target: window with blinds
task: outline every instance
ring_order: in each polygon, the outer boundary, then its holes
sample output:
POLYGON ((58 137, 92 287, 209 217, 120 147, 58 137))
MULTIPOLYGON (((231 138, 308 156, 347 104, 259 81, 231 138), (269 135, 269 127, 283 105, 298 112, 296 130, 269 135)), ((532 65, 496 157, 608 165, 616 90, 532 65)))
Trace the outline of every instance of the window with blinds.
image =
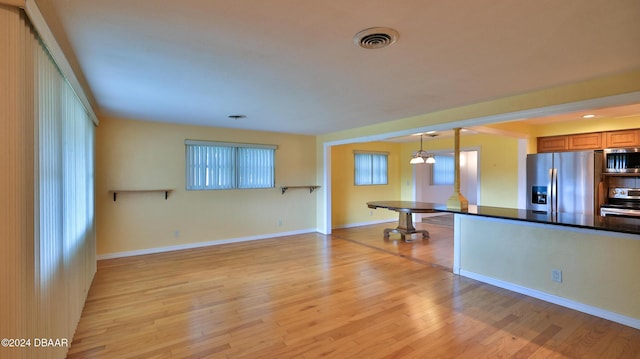
POLYGON ((359 186, 364 185, 383 185, 388 183, 388 153, 374 152, 367 152, 355 151, 354 157, 355 185, 359 186))
POLYGON ((435 157, 435 163, 433 164, 431 174, 432 174, 431 183, 433 185, 452 185, 454 182, 454 154, 438 154, 433 157, 435 157))
POLYGON ((274 145, 264 145, 202 141, 186 140, 186 190, 193 190, 251 189, 262 188, 275 188, 275 151, 278 147, 274 145))
MULTIPOLYGON (((0 332, 25 338, 72 338, 96 270, 94 163, 95 126, 98 122, 89 105, 81 100, 82 89, 70 79, 66 60, 59 49, 33 1, 26 1, 26 12, 3 2, 0 7, 0 86, 7 90, 0 97, 0 163, 2 195, 0 202, 0 280, 2 284, 0 299, 0 332), (36 19, 37 27, 32 23, 31 18, 36 19)), ((66 348, 38 350, 12 351, 1 347, 0 357, 27 358, 44 358, 65 357, 66 348)))

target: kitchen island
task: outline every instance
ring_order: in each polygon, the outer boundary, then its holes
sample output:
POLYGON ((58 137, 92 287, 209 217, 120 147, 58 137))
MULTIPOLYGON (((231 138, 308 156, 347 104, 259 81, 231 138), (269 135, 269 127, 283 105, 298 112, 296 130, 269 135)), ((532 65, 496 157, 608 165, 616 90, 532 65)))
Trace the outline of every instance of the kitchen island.
POLYGON ((570 227, 615 232, 619 233, 640 235, 640 218, 634 218, 611 216, 606 217, 580 214, 570 213, 550 213, 519 209, 485 206, 480 206, 470 205, 469 210, 464 212, 447 209, 445 205, 437 204, 433 204, 433 210, 439 212, 446 212, 464 214, 492 218, 500 218, 534 223, 547 224, 570 227))
POLYGON ((574 309, 640 329, 640 224, 640 219, 617 217, 588 216, 562 213, 554 214, 540 213, 528 210, 480 206, 472 206, 465 212, 449 210, 445 206, 435 205, 435 211, 454 213, 454 273, 574 309))

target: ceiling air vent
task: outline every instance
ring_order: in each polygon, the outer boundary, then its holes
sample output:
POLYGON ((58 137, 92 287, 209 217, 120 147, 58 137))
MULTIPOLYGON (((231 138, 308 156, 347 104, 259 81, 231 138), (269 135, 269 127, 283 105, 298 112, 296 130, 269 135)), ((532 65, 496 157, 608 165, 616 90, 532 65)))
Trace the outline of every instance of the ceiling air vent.
POLYGON ((366 49, 377 49, 386 47, 394 43, 398 38, 398 32, 394 30, 389 28, 379 27, 373 27, 361 31, 357 33, 354 37, 354 43, 359 46, 366 49))

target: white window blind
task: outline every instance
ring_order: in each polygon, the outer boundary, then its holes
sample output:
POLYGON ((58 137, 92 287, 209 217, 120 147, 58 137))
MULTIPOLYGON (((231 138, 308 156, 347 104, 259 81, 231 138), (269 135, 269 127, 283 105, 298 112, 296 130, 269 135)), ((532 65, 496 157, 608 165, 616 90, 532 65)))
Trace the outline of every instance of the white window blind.
POLYGON ((36 190, 38 220, 36 227, 35 257, 37 261, 35 275, 42 329, 37 332, 44 337, 53 337, 73 334, 76 321, 81 314, 86 294, 96 270, 95 251, 94 174, 94 124, 87 110, 51 58, 44 45, 37 43, 34 47, 35 76, 34 92, 37 127, 37 172, 38 184, 36 190))
POLYGON ((186 140, 186 184, 187 190, 242 189, 263 188, 275 188, 275 151, 278 147, 274 145, 261 145, 202 141, 186 140))
POLYGON ((439 154, 434 156, 436 161, 433 165, 432 170, 432 174, 431 185, 452 185, 454 182, 454 156, 451 154, 439 154))
POLYGON ((370 152, 362 152, 358 151, 354 153, 355 185, 374 185, 387 184, 388 180, 388 153, 370 152))
MULTIPOLYGON (((0 97, 0 186, 3 190, 0 201, 0 291, 0 332, 22 338, 72 338, 96 269, 94 198, 94 119, 90 108, 84 106, 78 96, 82 91, 80 87, 73 88, 58 66, 68 64, 64 58, 33 0, 0 3, 0 86, 5 90, 0 97), (59 55, 54 62, 50 50, 59 55), (37 31, 31 19, 38 23, 37 31)), ((0 358, 64 358, 67 347, 49 348, 0 348, 0 358)))

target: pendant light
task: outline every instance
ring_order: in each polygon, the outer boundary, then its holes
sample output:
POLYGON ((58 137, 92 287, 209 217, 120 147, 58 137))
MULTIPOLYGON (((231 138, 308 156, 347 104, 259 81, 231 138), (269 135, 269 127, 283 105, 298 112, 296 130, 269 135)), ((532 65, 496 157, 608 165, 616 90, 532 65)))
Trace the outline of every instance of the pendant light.
MULTIPOLYGON (((410 161, 410 164, 419 164, 426 163, 431 164, 435 163, 435 158, 433 153, 427 153, 427 152, 423 150, 423 134, 420 134, 420 150, 415 153, 410 161)), ((429 134, 429 136, 433 137, 437 136, 437 134, 429 134)))

